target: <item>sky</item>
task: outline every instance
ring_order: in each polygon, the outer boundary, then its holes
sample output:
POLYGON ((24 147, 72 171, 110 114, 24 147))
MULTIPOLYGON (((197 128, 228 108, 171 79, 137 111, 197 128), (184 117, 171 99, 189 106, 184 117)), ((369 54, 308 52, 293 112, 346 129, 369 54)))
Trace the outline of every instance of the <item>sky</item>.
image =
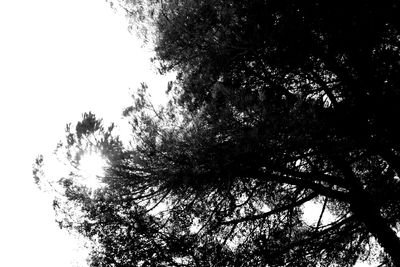
POLYGON ((92 111, 107 122, 118 121, 121 117, 122 109, 130 104, 132 90, 138 87, 141 82, 147 82, 153 90, 152 95, 162 95, 166 88, 167 79, 157 75, 149 60, 151 54, 150 49, 141 48, 140 43, 134 35, 128 32, 128 23, 124 16, 113 11, 105 0, 17 0, 0 1, 0 174, 0 266, 15 267, 26 266, 55 267, 86 266, 80 262, 85 256, 75 240, 59 229, 55 223, 50 199, 35 187, 32 177, 32 164, 37 154, 52 152, 58 141, 62 138, 66 123, 79 121, 83 112, 92 111))

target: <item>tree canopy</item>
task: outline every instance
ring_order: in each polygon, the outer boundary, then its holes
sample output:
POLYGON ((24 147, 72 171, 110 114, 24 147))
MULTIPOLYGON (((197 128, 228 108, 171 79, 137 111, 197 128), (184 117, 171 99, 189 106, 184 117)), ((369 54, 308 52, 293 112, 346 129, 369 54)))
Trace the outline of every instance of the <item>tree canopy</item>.
MULTIPOLYGON (((161 72, 176 70, 177 78, 167 89, 174 96, 165 108, 154 108, 146 98, 146 86, 142 85, 133 99, 133 105, 123 112, 132 125, 132 143, 127 146, 112 134, 112 127, 106 129, 93 114, 86 114, 75 130, 68 128, 66 141, 58 146, 72 166, 78 167, 80 156, 89 149, 99 151, 109 161, 100 189, 93 190, 79 182, 79 174, 73 172, 60 180, 63 195, 54 201, 60 226, 74 230, 96 242, 91 255, 91 266, 353 266, 357 260, 374 260, 385 266, 400 266, 400 240, 397 235, 400 221, 400 135, 395 119, 399 117, 400 81, 400 25, 398 20, 399 8, 397 1, 295 1, 172 0, 148 2, 157 6, 154 18, 156 59, 159 63, 161 72), (310 224, 304 216, 304 203, 320 202, 320 217, 310 224), (377 244, 382 248, 377 255, 373 251, 377 244), (71 207, 80 212, 78 217, 71 207)), ((34 170, 35 178, 41 183, 40 158, 34 170)), ((128 8, 144 2, 128 1, 124 6, 128 8)))

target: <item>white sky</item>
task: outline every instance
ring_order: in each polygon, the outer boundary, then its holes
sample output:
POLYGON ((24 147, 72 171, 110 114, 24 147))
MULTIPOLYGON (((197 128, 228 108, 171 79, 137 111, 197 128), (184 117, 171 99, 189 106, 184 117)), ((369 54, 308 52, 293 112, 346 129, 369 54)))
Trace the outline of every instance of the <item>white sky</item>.
POLYGON ((122 109, 130 103, 130 88, 136 89, 141 81, 146 81, 162 94, 166 88, 165 79, 155 76, 148 59, 150 54, 141 49, 135 37, 126 30, 128 25, 123 15, 115 13, 104 0, 0 0, 0 7, 0 176, 0 266, 14 267, 29 266, 52 267, 75 266, 71 263, 80 255, 73 240, 59 230, 55 223, 50 202, 34 185, 31 173, 33 161, 36 155, 54 149, 57 142, 62 137, 66 122, 76 122, 84 111, 92 111, 109 121, 116 121, 120 118, 122 109))

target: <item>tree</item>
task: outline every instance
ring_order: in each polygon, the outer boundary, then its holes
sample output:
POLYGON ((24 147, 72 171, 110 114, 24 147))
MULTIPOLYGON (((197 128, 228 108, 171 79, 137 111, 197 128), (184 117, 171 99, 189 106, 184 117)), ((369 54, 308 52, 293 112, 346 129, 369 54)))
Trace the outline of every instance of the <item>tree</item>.
MULTIPOLYGON (((389 266, 400 266, 400 240, 396 234, 400 220, 400 161, 399 132, 392 118, 398 117, 400 44, 399 23, 397 19, 399 8, 396 1, 354 1, 350 4, 343 1, 222 1, 214 0, 192 1, 171 1, 163 2, 157 14, 157 38, 155 47, 162 71, 174 70, 178 73, 176 82, 168 88, 175 94, 168 107, 158 110, 145 100, 145 85, 139 92, 132 107, 125 109, 125 115, 131 119, 134 139, 132 147, 127 148, 118 142, 104 153, 111 160, 103 181, 107 186, 91 195, 74 182, 63 184, 68 189, 64 195, 84 211, 83 219, 65 225, 99 241, 99 246, 94 251, 93 266, 332 266, 352 266, 360 258, 367 258, 375 239, 384 250, 378 261, 389 266), (302 205, 310 201, 320 201, 321 213, 314 225, 308 225, 304 219, 302 205), (331 222, 323 219, 326 213, 331 213, 331 222)), ((81 146, 82 134, 70 132, 71 144, 81 146)), ((100 136, 111 138, 111 133, 99 131, 100 136)), ((91 128, 85 135, 91 135, 100 129, 91 128)), ((67 151, 76 150, 67 142, 67 151)), ((104 146, 100 141, 95 147, 104 146)))

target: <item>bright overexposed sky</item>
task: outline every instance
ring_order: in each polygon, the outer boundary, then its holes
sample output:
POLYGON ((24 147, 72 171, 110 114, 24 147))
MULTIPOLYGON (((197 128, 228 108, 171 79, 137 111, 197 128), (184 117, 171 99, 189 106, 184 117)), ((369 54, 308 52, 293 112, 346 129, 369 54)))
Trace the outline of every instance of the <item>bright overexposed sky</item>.
POLYGON ((0 266, 15 267, 29 266, 34 267, 56 267, 85 266, 73 263, 84 257, 73 239, 59 229, 55 223, 51 204, 48 198, 34 186, 32 175, 32 164, 36 155, 53 150, 58 140, 62 139, 65 123, 78 121, 84 111, 92 111, 108 121, 118 121, 121 116, 122 109, 130 104, 130 90, 138 87, 141 82, 148 82, 154 93, 162 95, 166 88, 166 79, 156 75, 149 61, 149 49, 140 49, 140 41, 127 30, 128 24, 123 15, 114 12, 104 0, 0 0, 0 179, 0 266))

